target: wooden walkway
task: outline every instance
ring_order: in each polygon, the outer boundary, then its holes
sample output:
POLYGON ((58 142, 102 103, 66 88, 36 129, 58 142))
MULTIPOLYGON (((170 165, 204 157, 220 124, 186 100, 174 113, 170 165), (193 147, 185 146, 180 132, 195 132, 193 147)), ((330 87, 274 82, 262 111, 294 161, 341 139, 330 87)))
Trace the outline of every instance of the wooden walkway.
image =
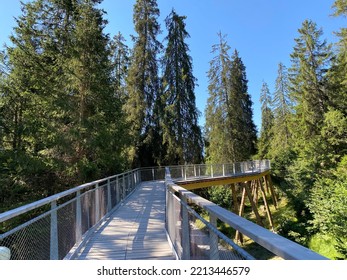
POLYGON ((152 259, 171 260, 175 259, 173 252, 168 241, 165 229, 165 187, 164 182, 155 181, 157 182, 143 182, 127 200, 124 205, 112 213, 108 221, 95 232, 80 253, 78 259, 85 260, 107 260, 152 259))

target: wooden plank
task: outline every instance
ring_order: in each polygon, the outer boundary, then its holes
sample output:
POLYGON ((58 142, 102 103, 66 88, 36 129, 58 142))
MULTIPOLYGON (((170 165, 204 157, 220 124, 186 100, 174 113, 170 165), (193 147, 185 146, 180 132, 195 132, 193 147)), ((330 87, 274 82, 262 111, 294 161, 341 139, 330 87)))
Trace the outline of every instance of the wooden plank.
POLYGON ((165 229, 165 185, 161 182, 145 182, 137 189, 126 203, 111 215, 108 221, 101 227, 97 230, 87 243, 85 247, 80 253, 79 259, 103 259, 101 260, 113 259, 175 259, 171 248, 168 242, 165 229))

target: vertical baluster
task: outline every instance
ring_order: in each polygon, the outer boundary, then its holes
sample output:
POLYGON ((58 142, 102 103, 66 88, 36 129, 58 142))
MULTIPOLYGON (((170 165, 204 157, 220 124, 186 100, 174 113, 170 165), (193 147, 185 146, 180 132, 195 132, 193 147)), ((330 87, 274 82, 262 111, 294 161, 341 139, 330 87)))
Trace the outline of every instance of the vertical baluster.
POLYGON ((100 219, 100 191, 99 184, 97 183, 94 190, 95 194, 95 225, 100 219))
POLYGON ((116 201, 117 204, 120 203, 121 198, 120 197, 120 189, 119 182, 119 178, 117 175, 116 180, 116 199, 117 203, 116 201))
POLYGON ((82 239, 82 215, 81 198, 81 191, 77 191, 76 194, 76 231, 76 241, 77 243, 81 241, 82 239))
MULTIPOLYGON (((210 249, 210 260, 218 260, 219 258, 218 241, 218 237, 211 229, 209 233, 210 249)), ((210 222, 213 227, 217 228, 217 220, 216 216, 211 213, 210 214, 210 222)))
POLYGON ((53 260, 58 260, 59 258, 59 253, 58 234, 58 228, 57 207, 57 203, 56 201, 52 201, 51 204, 51 211, 50 238, 50 259, 53 260))
POLYGON ((112 206, 111 191, 111 186, 110 179, 108 179, 107 182, 107 212, 110 212, 112 210, 112 206))
POLYGON ((186 196, 181 196, 182 201, 186 202, 184 203, 186 204, 181 204, 182 218, 182 250, 183 248, 182 259, 185 260, 189 260, 191 252, 190 251, 190 233, 189 216, 188 211, 186 207, 187 199, 184 197, 186 196))

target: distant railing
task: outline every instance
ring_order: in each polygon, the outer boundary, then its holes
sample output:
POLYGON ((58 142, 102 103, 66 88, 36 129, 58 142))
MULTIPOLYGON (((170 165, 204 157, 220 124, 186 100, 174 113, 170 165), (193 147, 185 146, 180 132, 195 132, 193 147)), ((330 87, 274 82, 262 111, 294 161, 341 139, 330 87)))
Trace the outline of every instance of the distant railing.
MULTIPOLYGON (((262 247, 277 256, 283 259, 310 260, 322 260, 326 258, 298 244, 272 232, 217 205, 175 184, 171 176, 171 168, 167 168, 166 171, 167 202, 166 225, 167 232, 179 259, 255 259, 250 253, 240 246, 233 242, 231 238, 226 236, 217 229, 217 222, 227 225, 246 236, 262 247), (206 217, 199 214, 196 211, 205 213, 206 217)), ((245 171, 259 172, 266 168, 270 168, 269 163, 261 163, 257 162, 246 166, 255 166, 259 163, 257 171, 254 167, 242 170, 245 171)), ((239 165, 245 167, 245 165, 241 164, 239 165)))
POLYGON ((49 259, 54 260, 66 258, 73 247, 85 240, 85 236, 91 228, 98 226, 107 216, 110 212, 132 193, 137 184, 141 182, 141 173, 139 169, 131 171, 99 180, 85 184, 32 203, 0 214, 0 225, 4 225, 7 227, 17 219, 22 219, 29 217, 27 221, 11 229, 0 235, 0 245, 10 249, 11 253, 11 259, 22 260, 42 260, 49 259))
POLYGON ((187 180, 199 178, 210 178, 223 177, 238 176, 248 174, 260 173, 271 169, 271 164, 269 160, 255 160, 253 161, 249 161, 232 163, 218 164, 198 164, 194 165, 174 166, 169 166, 171 177, 174 181, 181 180, 187 180))

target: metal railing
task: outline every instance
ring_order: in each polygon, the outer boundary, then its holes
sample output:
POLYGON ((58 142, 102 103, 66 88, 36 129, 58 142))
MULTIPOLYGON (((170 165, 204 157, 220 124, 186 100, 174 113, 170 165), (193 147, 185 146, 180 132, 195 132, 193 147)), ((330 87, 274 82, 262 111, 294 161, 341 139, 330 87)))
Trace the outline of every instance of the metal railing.
POLYGON ((211 202, 175 184, 171 176, 171 168, 166 168, 167 203, 166 224, 168 235, 178 258, 183 259, 247 259, 245 260, 255 259, 251 254, 217 229, 217 221, 229 226, 252 240, 263 248, 275 255, 283 259, 310 260, 322 260, 326 258, 296 243, 278 235, 211 202), (204 218, 195 211, 205 213, 204 218))
MULTIPOLYGON (((267 170, 271 170, 271 164, 269 160, 256 160, 252 161, 240 162, 235 163, 217 164, 199 164, 195 165, 173 166, 169 166, 170 173, 172 179, 176 181, 183 180, 185 181, 198 178, 209 178, 237 176, 248 174, 260 173, 267 170)), ((165 169, 164 172, 165 175, 165 169)))
POLYGON ((135 189, 138 184, 143 181, 166 180, 167 191, 166 200, 166 228, 176 253, 179 259, 255 259, 245 249, 236 244, 232 240, 217 229, 217 221, 221 221, 242 233, 273 253, 286 259, 325 259, 308 249, 275 234, 232 213, 176 185, 173 181, 188 180, 196 178, 228 176, 236 176, 252 173, 258 173, 270 169, 270 162, 265 160, 230 164, 209 164, 178 166, 145 168, 137 169, 82 185, 35 202, 0 214, 0 225, 6 228, 6 232, 0 235, 0 247, 5 247, 11 249, 11 259, 26 260, 65 259, 72 258, 76 248, 88 239, 88 235, 106 219, 135 189), (26 218, 25 222, 11 228, 10 224, 15 224, 18 219, 22 219, 26 218), (197 208, 205 212, 206 216, 202 217, 196 210, 197 208))
POLYGON ((28 260, 63 259, 67 257, 72 248, 83 241, 85 236, 92 228, 97 226, 102 223, 109 213, 133 192, 138 183, 142 181, 140 169, 136 169, 131 171, 85 184, 18 208, 0 214, 0 224, 7 226, 20 217, 21 220, 28 218, 26 222, 12 228, 0 235, 0 246, 9 248, 11 252, 11 259, 22 260, 28 260))

